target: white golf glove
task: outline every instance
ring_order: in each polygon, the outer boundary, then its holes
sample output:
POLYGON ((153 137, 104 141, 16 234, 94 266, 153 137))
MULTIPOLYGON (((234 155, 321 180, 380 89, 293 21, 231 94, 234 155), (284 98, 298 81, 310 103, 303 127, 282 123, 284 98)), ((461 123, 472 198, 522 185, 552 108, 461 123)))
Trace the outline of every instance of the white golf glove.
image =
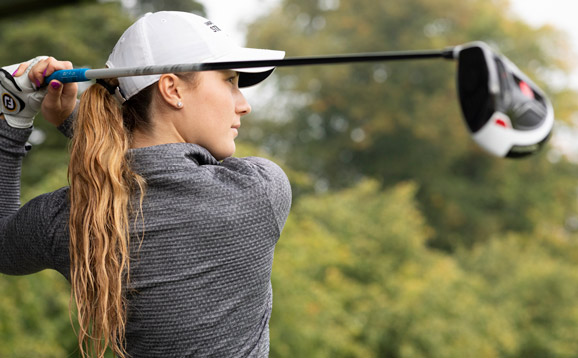
POLYGON ((31 82, 28 76, 29 71, 39 62, 47 58, 46 56, 40 56, 35 58, 31 61, 24 74, 18 77, 13 77, 11 74, 17 69, 18 65, 10 66, 0 69, 0 94, 1 98, 0 113, 4 114, 5 119, 10 126, 16 128, 28 128, 32 126, 34 118, 39 111, 43 100, 47 92, 46 88, 40 89, 36 88, 31 82))

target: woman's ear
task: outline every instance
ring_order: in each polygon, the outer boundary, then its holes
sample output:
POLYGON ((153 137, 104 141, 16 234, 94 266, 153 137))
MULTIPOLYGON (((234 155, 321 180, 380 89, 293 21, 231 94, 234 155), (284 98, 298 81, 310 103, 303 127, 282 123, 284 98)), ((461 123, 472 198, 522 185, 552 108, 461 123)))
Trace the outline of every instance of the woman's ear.
POLYGON ((183 96, 186 85, 179 77, 173 74, 163 74, 160 78, 157 84, 161 97, 167 106, 178 109, 182 107, 183 96))

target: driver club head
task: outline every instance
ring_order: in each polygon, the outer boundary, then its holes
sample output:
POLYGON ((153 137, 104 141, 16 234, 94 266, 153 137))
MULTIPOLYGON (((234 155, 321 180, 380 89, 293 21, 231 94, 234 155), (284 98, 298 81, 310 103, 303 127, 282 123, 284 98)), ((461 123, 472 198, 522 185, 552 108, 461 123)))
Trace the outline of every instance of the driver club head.
POLYGON ((461 107, 467 125, 475 142, 488 152, 499 157, 519 158, 533 154, 544 146, 551 134, 554 122, 554 115, 551 103, 542 90, 505 57, 496 53, 484 42, 473 42, 454 48, 454 57, 458 62, 457 88, 461 107))

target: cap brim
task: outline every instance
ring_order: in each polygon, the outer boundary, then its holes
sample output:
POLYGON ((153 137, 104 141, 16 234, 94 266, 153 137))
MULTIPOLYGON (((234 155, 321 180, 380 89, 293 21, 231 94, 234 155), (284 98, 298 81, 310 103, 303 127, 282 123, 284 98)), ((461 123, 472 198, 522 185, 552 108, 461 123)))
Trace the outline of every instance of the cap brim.
POLYGON ((253 86, 261 82, 271 75, 275 68, 270 69, 270 70, 263 72, 252 73, 248 72, 239 72, 239 82, 238 84, 240 88, 243 88, 253 86))
MULTIPOLYGON (((285 55, 284 51, 269 50, 265 49, 245 48, 240 48, 224 56, 219 57, 215 62, 244 61, 276 60, 283 59, 285 55)), ((256 68, 237 68, 232 70, 240 72, 239 81, 239 87, 247 87, 255 85, 261 82, 271 75, 275 68, 276 67, 260 67, 256 68)))

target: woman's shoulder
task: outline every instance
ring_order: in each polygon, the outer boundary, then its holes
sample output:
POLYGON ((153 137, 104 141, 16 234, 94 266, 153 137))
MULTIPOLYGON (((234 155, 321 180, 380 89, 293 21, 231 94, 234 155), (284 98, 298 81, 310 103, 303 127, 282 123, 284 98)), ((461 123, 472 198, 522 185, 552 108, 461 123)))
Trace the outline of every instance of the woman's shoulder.
POLYGON ((222 166, 230 168, 251 178, 250 180, 258 180, 263 187, 268 196, 277 219, 280 231, 281 231, 289 213, 292 199, 292 193, 290 183, 287 176, 281 167, 272 161, 261 157, 252 157, 236 158, 232 157, 226 159, 222 162, 222 166))
POLYGON ((289 183, 287 176, 281 167, 273 161, 260 157, 245 157, 241 158, 231 157, 220 162, 222 167, 244 174, 251 175, 252 177, 261 179, 266 183, 276 183, 280 185, 288 185, 289 183))

